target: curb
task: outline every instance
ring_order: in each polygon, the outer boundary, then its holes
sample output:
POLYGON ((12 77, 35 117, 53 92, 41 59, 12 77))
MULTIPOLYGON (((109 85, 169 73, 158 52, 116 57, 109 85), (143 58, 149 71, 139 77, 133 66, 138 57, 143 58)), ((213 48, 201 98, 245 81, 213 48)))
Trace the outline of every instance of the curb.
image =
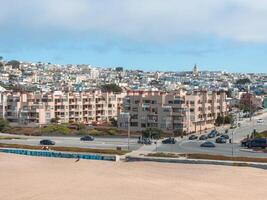
POLYGON ((201 164, 216 165, 229 166, 248 167, 252 167, 262 169, 266 169, 267 171, 267 163, 246 162, 234 161, 227 161, 209 160, 197 159, 193 159, 179 158, 181 159, 173 158, 160 158, 156 157, 152 158, 150 157, 140 157, 126 156, 126 162, 136 162, 140 161, 157 162, 169 163, 192 164, 201 164))
MULTIPOLYGON (((260 150, 256 151, 251 149, 240 149, 240 151, 254 153, 265 153, 265 152, 260 150)), ((267 152, 266 155, 267 157, 267 152)))

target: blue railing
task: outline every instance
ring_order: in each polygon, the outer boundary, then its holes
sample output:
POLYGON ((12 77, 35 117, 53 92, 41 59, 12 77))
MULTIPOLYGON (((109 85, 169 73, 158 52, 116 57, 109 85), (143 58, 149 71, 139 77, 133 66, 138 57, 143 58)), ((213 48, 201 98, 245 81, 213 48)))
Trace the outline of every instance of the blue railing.
POLYGON ((18 149, 4 148, 0 148, 0 152, 17 154, 33 156, 49 157, 64 158, 88 159, 97 160, 101 160, 116 161, 116 156, 114 155, 105 155, 91 154, 73 153, 62 152, 52 151, 44 151, 34 150, 18 149))

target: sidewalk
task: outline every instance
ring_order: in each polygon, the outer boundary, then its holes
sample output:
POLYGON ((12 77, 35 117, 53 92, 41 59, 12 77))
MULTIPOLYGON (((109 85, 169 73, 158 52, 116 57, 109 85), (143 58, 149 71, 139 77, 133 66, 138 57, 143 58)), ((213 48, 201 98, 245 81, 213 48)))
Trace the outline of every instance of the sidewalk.
POLYGON ((125 161, 128 162, 146 162, 144 161, 151 162, 160 162, 167 163, 194 164, 216 165, 230 166, 247 167, 252 167, 256 168, 265 169, 267 170, 267 163, 248 162, 236 161, 232 161, 214 160, 194 159, 188 159, 184 157, 176 158, 153 157, 149 157, 142 155, 143 156, 138 155, 140 156, 127 155, 125 158, 125 161))

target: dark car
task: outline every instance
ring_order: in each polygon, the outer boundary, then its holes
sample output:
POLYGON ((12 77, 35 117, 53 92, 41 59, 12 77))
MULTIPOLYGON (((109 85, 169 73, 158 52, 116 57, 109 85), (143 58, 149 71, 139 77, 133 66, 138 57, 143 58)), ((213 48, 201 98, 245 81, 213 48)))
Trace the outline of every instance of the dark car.
POLYGON ((93 141, 94 139, 94 137, 89 135, 88 136, 84 136, 79 139, 82 141, 93 141))
POLYGON ((265 149, 267 146, 267 138, 257 138, 255 139, 249 140, 247 143, 247 147, 250 148, 261 148, 265 149))
POLYGON ((175 138, 168 138, 161 141, 163 142, 161 143, 166 144, 175 144, 176 142, 175 138))
POLYGON ((216 131, 211 131, 208 135, 207 134, 208 138, 212 138, 216 137, 216 131))
POLYGON ((216 147, 214 143, 210 141, 207 141, 203 143, 199 146, 202 147, 209 147, 213 148, 216 147))
POLYGON ((45 139, 46 140, 41 140, 40 143, 40 145, 55 145, 55 142, 54 141, 45 139))
POLYGON ((148 145, 152 144, 152 141, 148 138, 139 138, 138 143, 140 144, 144 144, 148 145))
POLYGON ((219 138, 216 138, 215 142, 218 143, 226 143, 226 139, 222 137, 217 137, 219 138))
POLYGON ((205 135, 201 135, 199 138, 199 140, 207 140, 209 138, 205 135))
POLYGON ((216 137, 219 136, 221 136, 221 133, 220 132, 216 132, 216 137))
POLYGON ((229 139, 230 138, 229 135, 225 134, 224 134, 219 137, 221 137, 225 139, 229 139))
POLYGON ((192 136, 189 136, 189 140, 193 140, 198 139, 198 136, 194 135, 190 135, 192 136))
POLYGON ((242 140, 241 141, 241 146, 243 147, 247 147, 247 145, 250 140, 251 139, 245 138, 242 140))

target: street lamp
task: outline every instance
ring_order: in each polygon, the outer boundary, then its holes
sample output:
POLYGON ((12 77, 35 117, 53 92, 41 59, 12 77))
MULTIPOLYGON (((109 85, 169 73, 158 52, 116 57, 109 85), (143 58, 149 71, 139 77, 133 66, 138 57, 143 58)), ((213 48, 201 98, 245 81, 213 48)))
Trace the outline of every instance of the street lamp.
POLYGON ((129 113, 124 112, 120 113, 120 118, 121 118, 123 123, 125 126, 125 128, 127 123, 127 134, 128 132, 127 136, 128 134, 127 138, 128 136, 127 141, 128 139, 127 144, 128 144, 127 147, 129 151, 130 149, 130 124, 131 126, 130 121, 130 113, 129 113))
POLYGON ((128 119, 127 117, 128 121, 128 152, 130 149, 130 124, 131 126, 130 121, 130 115, 128 112, 128 119))
MULTIPOLYGON (((237 126, 237 121, 236 121, 237 119, 235 120, 235 128, 233 129, 233 131, 232 131, 232 138, 231 138, 231 143, 232 143, 232 158, 234 156, 234 134, 236 130, 239 127, 237 126)), ((236 117, 237 118, 237 117, 236 117)), ((234 123, 233 123, 234 124, 234 123)))

